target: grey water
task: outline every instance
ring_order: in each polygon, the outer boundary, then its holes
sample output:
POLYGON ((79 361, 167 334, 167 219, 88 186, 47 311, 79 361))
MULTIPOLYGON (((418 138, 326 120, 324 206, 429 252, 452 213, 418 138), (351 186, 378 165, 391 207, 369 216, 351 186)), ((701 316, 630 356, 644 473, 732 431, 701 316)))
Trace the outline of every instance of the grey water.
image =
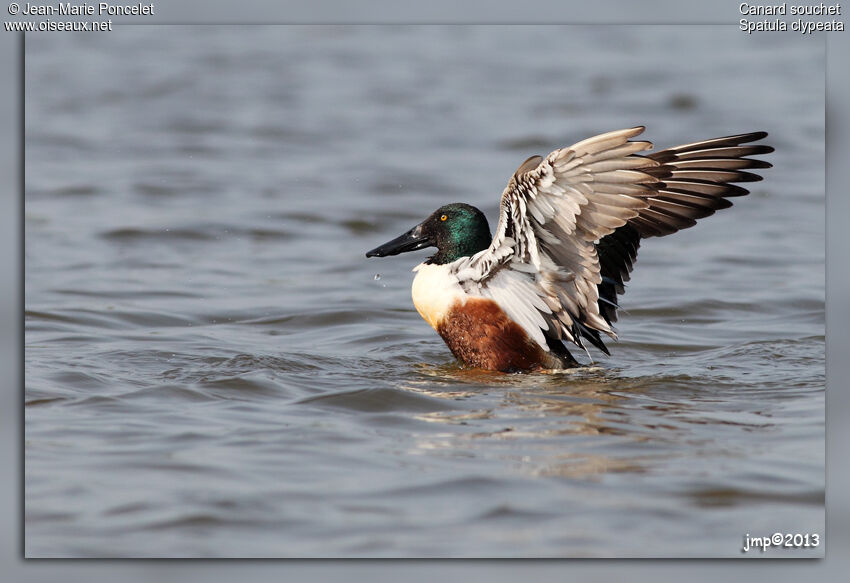
POLYGON ((822 557, 825 546, 741 553, 745 535, 824 533, 824 38, 777 34, 747 35, 733 27, 614 26, 508 27, 127 26, 108 33, 27 35, 25 51, 25 552, 28 557, 822 557), (481 207, 494 222, 501 190, 521 161, 602 132, 640 124, 659 148, 744 131, 767 130, 773 166, 745 198, 689 230, 642 244, 609 358, 591 349, 589 366, 557 374, 510 375, 463 369, 414 309, 410 299, 411 270, 428 252, 366 260, 364 252, 410 228, 443 203, 462 201, 481 207))

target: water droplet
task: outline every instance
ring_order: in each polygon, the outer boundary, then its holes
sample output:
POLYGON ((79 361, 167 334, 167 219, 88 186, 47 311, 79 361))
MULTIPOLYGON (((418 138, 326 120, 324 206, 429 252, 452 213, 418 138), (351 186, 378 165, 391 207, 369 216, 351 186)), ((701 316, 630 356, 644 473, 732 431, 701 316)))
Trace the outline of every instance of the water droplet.
POLYGON ((374 275, 374 280, 377 281, 381 279, 381 274, 378 273, 374 275))

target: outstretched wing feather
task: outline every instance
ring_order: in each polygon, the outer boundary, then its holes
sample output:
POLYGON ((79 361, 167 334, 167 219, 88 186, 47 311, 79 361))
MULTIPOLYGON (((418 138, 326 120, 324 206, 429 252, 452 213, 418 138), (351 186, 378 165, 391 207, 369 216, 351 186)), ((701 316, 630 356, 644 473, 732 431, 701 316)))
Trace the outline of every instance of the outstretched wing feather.
POLYGON ((749 143, 765 137, 765 132, 735 135, 689 144, 646 155, 638 154, 653 147, 650 142, 629 140, 643 132, 643 126, 598 135, 552 152, 545 158, 531 157, 518 168, 502 195, 497 228, 490 247, 472 257, 459 260, 455 267, 459 281, 469 291, 493 299, 539 344, 548 351, 547 337, 565 339, 582 346, 582 336, 607 353, 599 333, 616 338, 611 322, 616 321, 617 295, 622 293, 634 263, 641 238, 665 235, 693 225, 698 220, 732 204, 726 198, 747 194, 747 190, 730 183, 759 181, 761 177, 747 170, 771 167, 768 163, 746 157, 771 152, 770 146, 749 143))

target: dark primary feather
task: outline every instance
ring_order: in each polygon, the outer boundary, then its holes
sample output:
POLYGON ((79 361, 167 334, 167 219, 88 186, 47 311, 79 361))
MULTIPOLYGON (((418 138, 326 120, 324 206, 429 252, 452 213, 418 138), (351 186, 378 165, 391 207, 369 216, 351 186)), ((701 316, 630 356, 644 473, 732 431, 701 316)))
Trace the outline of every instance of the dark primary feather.
POLYGON ((609 324, 617 321, 617 296, 625 292, 625 284, 629 279, 640 243, 640 235, 636 229, 627 223, 599 241, 597 248, 600 264, 600 272, 602 276, 602 283, 598 284, 600 312, 609 324))
MULTIPOLYGON (((773 147, 759 144, 742 145, 767 137, 767 132, 754 132, 688 144, 650 154, 645 157, 660 163, 658 167, 644 169, 646 173, 658 178, 663 182, 653 185, 657 194, 647 198, 650 206, 640 210, 637 216, 598 241, 596 246, 599 259, 602 281, 598 286, 600 313, 609 324, 617 320, 617 296, 623 294, 636 258, 641 239, 656 236, 664 236, 694 225, 696 221, 733 204, 726 198, 746 195, 750 191, 732 183, 761 181, 762 177, 746 170, 770 168, 771 163, 747 157, 773 152, 773 147)), ((582 335, 595 345, 602 343, 596 330, 582 330, 582 335)))
POLYGON ((727 198, 746 195, 750 191, 733 183, 760 181, 762 176, 745 171, 749 169, 772 167, 765 161, 748 159, 747 156, 766 154, 773 151, 772 147, 764 145, 741 145, 762 139, 768 135, 764 132, 754 132, 703 141, 671 148, 647 155, 646 157, 660 163, 658 167, 645 169, 645 172, 660 179, 663 183, 654 185, 657 194, 647 199, 649 203, 648 208, 641 210, 638 217, 629 221, 638 231, 642 238, 667 235, 696 224, 696 220, 711 215, 717 210, 733 206, 727 198))

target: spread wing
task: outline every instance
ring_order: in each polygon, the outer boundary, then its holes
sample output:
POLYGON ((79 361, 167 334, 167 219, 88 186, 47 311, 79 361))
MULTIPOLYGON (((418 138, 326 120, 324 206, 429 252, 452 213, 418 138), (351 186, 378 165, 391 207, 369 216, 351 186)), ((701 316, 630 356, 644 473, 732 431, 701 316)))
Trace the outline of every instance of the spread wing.
POLYGON ((630 140, 645 129, 637 127, 599 135, 551 153, 545 158, 531 157, 515 172, 502 195, 499 222, 490 248, 457 263, 457 278, 467 292, 494 299, 539 345, 548 350, 547 338, 563 339, 583 347, 583 337, 607 353, 599 333, 616 337, 610 323, 616 320, 616 299, 629 275, 640 237, 665 235, 695 224, 695 220, 731 204, 723 197, 746 194, 747 190, 727 183, 761 178, 741 170, 767 164, 745 159, 745 155, 770 151, 767 146, 739 146, 767 135, 762 133, 733 136, 669 149, 644 157, 637 153, 652 148, 651 142, 630 140))

